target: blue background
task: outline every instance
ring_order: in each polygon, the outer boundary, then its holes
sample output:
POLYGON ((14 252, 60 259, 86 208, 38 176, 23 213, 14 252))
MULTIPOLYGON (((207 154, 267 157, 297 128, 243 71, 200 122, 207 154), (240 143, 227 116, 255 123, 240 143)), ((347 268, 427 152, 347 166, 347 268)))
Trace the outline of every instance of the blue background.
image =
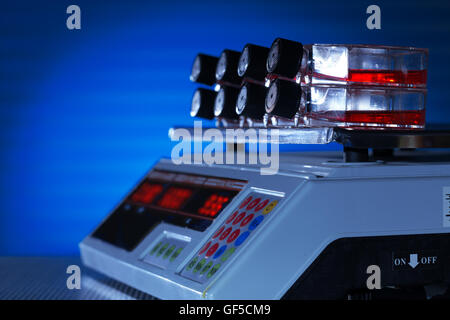
MULTIPOLYGON (((437 1, 314 1, 173 1, 28 1, 2 1, 0 12, 0 255, 78 255, 78 242, 95 227, 107 213, 160 156, 169 155, 172 146, 167 136, 168 128, 174 124, 192 125, 188 112, 192 94, 196 86, 188 81, 192 60, 199 51, 217 55, 226 47, 240 51, 247 42, 268 46, 278 36, 309 43, 366 43, 426 47, 430 49, 427 117, 430 122, 447 122, 450 115, 449 100, 450 40, 450 3, 437 1), (71 4, 80 5, 82 13, 82 30, 70 31, 66 28, 66 7, 71 4), (375 3, 381 7, 382 29, 370 31, 366 27, 366 7, 375 3)), ((338 148, 333 144, 324 148, 338 148)))

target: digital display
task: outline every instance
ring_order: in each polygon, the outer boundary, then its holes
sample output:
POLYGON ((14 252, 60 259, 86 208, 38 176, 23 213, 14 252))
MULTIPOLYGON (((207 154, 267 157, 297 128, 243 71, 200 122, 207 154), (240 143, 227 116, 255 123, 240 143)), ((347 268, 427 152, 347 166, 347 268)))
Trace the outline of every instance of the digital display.
POLYGON ((147 204, 152 203, 156 196, 158 196, 163 190, 163 186, 160 184, 156 184, 145 182, 134 192, 131 198, 132 202, 138 202, 147 204))
POLYGON ((198 213, 202 215, 213 217, 217 215, 217 214, 229 200, 229 197, 225 196, 217 195, 219 194, 215 193, 208 197, 208 198, 200 208, 198 209, 198 213))
POLYGON ((153 170, 125 200, 99 227, 92 236, 129 251, 133 250, 152 229, 162 222, 192 229, 200 232, 205 231, 215 218, 224 210, 226 206, 246 185, 247 181, 187 174, 165 171, 153 170))
POLYGON ((245 184, 244 181, 202 176, 182 174, 178 174, 171 172, 153 171, 149 178, 145 179, 131 195, 128 199, 133 203, 147 205, 159 209, 174 211, 183 215, 189 215, 195 217, 202 217, 210 220, 215 218, 227 205, 245 184))
POLYGON ((187 188, 177 187, 169 187, 164 194, 162 198, 158 201, 157 205, 163 208, 177 210, 179 210, 186 201, 192 194, 192 190, 187 188))

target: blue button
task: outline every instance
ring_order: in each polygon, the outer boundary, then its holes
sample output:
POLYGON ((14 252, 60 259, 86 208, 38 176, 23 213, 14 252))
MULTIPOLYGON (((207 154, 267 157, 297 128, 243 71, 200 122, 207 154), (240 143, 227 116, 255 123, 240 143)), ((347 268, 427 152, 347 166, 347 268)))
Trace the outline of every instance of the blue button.
POLYGON ((263 221, 264 217, 263 215, 260 215, 254 219, 249 226, 248 229, 251 231, 255 229, 256 229, 257 226, 263 221))
POLYGON ((235 242, 235 246, 238 246, 242 244, 247 238, 250 234, 251 233, 247 231, 243 233, 237 238, 235 242))
POLYGON ((215 259, 219 257, 226 251, 227 245, 223 245, 222 247, 218 249, 218 250, 213 257, 213 259, 215 259))

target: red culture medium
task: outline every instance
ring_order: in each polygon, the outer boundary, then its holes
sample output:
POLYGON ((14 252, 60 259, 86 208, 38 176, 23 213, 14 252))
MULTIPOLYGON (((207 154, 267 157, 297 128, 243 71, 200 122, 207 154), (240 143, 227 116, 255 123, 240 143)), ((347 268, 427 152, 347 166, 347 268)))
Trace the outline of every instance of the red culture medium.
POLYGON ((350 82, 372 83, 387 84, 399 84, 422 85, 426 85, 427 79, 427 70, 409 70, 405 71, 397 70, 383 70, 361 69, 349 69, 348 77, 346 80, 350 82))
POLYGON ((311 117, 317 119, 322 119, 330 121, 335 121, 351 123, 366 123, 386 125, 393 124, 391 125, 412 126, 424 126, 425 122, 425 110, 421 110, 417 111, 335 111, 319 112, 311 114, 311 117))

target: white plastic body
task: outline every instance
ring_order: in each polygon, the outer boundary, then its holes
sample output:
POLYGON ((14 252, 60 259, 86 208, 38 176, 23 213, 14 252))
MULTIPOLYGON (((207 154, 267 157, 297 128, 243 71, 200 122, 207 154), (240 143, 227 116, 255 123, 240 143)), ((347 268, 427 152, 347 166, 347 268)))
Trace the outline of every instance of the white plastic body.
POLYGON ((450 233, 450 223, 446 224, 443 208, 443 191, 450 187, 450 162, 341 163, 341 153, 302 153, 282 155, 279 172, 275 175, 261 176, 258 166, 237 166, 175 165, 169 160, 163 159, 153 168, 178 172, 248 180, 248 184, 234 199, 206 231, 200 232, 163 223, 151 231, 131 253, 90 236, 86 237, 80 245, 82 259, 85 265, 138 289, 162 299, 280 299, 293 284, 313 262, 328 244, 339 238, 349 237, 417 234, 450 233), (255 192, 279 197, 280 201, 267 221, 232 259, 231 263, 219 270, 210 282, 200 283, 181 276, 181 271, 218 227, 232 214, 238 204, 250 193, 255 192), (188 243, 182 253, 165 270, 142 260, 156 242, 167 235, 188 243))

